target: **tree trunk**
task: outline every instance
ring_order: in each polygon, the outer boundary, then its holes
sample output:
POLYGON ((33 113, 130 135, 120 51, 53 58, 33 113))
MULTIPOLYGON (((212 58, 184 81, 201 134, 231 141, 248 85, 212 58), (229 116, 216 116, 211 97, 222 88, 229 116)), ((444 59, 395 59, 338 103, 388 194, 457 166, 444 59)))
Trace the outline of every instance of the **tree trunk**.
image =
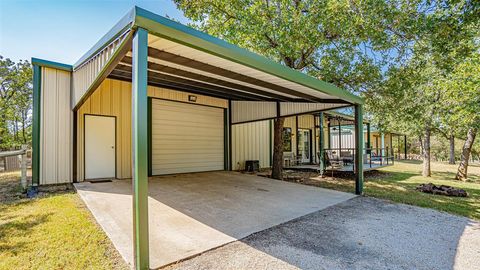
POLYGON ((461 159, 457 172, 455 179, 458 180, 462 180, 462 181, 466 180, 468 176, 467 173, 468 168, 468 164, 470 157, 471 150, 475 139, 477 130, 473 128, 469 128, 467 135, 467 138, 463 146, 461 157, 461 159))
POLYGON ((430 140, 431 130, 430 126, 427 125, 425 129, 424 139, 423 146, 423 168, 422 175, 425 177, 430 177, 431 175, 431 168, 430 163, 431 159, 430 154, 430 140))
POLYGON ((283 175, 282 173, 283 169, 283 139, 282 137, 283 129, 285 118, 279 118, 274 120, 274 143, 273 150, 272 173, 272 178, 281 180, 283 175))
POLYGON ((449 155, 449 164, 455 164, 455 137, 452 135, 450 135, 449 142, 450 146, 449 155))
POLYGON ((419 136, 420 148, 420 155, 422 155, 423 157, 424 153, 423 138, 423 136, 421 135, 419 136))

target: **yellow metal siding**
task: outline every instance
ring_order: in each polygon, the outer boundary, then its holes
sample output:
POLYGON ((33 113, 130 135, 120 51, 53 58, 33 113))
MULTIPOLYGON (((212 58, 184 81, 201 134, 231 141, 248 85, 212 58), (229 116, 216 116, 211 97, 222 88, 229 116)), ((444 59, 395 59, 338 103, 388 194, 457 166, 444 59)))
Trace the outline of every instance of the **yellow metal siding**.
POLYGON ((70 83, 71 73, 66 71, 58 70, 50 68, 42 68, 41 97, 40 146, 40 185, 51 184, 55 184, 72 182, 72 120, 72 112, 70 106, 70 83))
POLYGON ((163 88, 148 86, 148 97, 162 98, 160 99, 179 101, 188 103, 206 105, 215 107, 228 108, 228 100, 212 97, 183 92, 163 88), (197 98, 196 102, 189 102, 188 97, 193 94, 197 98))
POLYGON ((248 101, 232 101, 232 123, 238 123, 257 120, 270 118, 275 117, 277 113, 276 104, 275 102, 248 101))
MULTIPOLYGON (((116 177, 122 179, 131 177, 131 83, 117 80, 106 79, 85 102, 77 111, 77 181, 84 181, 84 114, 92 114, 116 116, 116 130, 117 140, 116 147, 116 177)), ((188 102, 188 93, 156 87, 148 86, 148 96, 153 97, 184 102, 188 102)), ((196 104, 200 104, 224 108, 228 107, 228 101, 221 99, 193 94, 198 97, 196 104)))
POLYGON ((84 177, 84 114, 90 114, 112 116, 116 116, 116 176, 121 179, 131 177, 131 99, 131 84, 127 82, 106 79, 85 102, 79 109, 77 113, 77 151, 78 155, 77 160, 77 181, 83 181, 84 177))
POLYGON ((232 127, 232 170, 243 170, 245 166, 245 160, 259 160, 261 168, 266 168, 270 166, 270 123, 269 125, 270 120, 265 121, 260 121, 234 125, 232 127))
POLYGON ((298 116, 298 128, 305 129, 313 129, 314 127, 314 116, 312 115, 302 115, 298 116))
POLYGON ((100 74, 106 67, 108 63, 120 48, 123 42, 128 35, 128 32, 125 33, 115 40, 101 51, 99 52, 93 57, 86 62, 75 68, 72 74, 72 82, 73 88, 71 100, 72 107, 76 106, 92 85, 100 74))
POLYGON ((325 110, 342 106, 346 105, 348 104, 341 104, 319 103, 303 103, 281 102, 280 105, 280 114, 283 116, 295 114, 307 113, 316 111, 325 110))

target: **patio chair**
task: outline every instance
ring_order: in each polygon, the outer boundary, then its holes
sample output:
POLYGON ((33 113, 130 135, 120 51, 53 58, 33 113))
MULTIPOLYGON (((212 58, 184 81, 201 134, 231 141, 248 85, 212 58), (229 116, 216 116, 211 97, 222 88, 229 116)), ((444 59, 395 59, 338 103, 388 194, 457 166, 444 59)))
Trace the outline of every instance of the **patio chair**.
POLYGON ((293 153, 284 153, 283 156, 284 167, 292 167, 290 166, 294 165, 294 162, 293 153))
POLYGON ((353 156, 351 152, 352 151, 341 151, 340 153, 340 157, 341 159, 345 165, 352 164, 353 164, 353 156))
POLYGON ((332 170, 337 170, 343 168, 344 164, 343 161, 338 159, 339 158, 334 158, 332 152, 327 152, 326 159, 326 163, 330 166, 332 170))
POLYGON ((295 166, 301 165, 302 163, 302 156, 300 155, 297 156, 296 154, 293 154, 293 162, 295 166))

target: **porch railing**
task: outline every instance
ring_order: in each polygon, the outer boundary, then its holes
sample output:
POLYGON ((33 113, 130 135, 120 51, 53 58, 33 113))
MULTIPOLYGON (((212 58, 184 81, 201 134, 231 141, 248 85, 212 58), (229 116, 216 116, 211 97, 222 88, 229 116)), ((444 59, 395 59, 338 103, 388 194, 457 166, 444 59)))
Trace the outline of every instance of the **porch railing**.
MULTIPOLYGON (((363 164, 368 166, 370 168, 394 164, 394 156, 390 154, 389 148, 388 147, 384 148, 365 148, 363 152, 364 157, 363 160, 363 164)), ((323 161, 326 166, 327 167, 332 161, 337 162, 341 162, 345 165, 352 165, 355 171, 355 166, 356 148, 330 148, 328 149, 324 149, 323 161)))

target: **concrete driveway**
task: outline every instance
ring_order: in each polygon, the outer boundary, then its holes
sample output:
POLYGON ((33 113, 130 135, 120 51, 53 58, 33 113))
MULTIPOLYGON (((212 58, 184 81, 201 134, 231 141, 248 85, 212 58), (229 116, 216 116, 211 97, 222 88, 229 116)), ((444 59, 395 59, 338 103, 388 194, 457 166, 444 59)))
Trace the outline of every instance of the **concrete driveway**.
MULTIPOLYGON (((152 268, 157 268, 189 257, 243 238, 254 233, 345 201, 356 196, 351 194, 233 172, 211 172, 178 175, 150 178, 149 185, 150 263, 152 268)), ((133 263, 132 235, 132 213, 131 180, 116 180, 112 182, 98 183, 83 182, 75 184, 78 193, 120 253, 129 264, 133 263)))
POLYGON ((392 203, 372 198, 358 197, 328 208, 254 234, 240 240, 174 265, 168 266, 166 270, 185 270, 270 269, 274 270, 293 269, 436 269, 480 270, 480 223, 466 218, 439 212, 434 210, 392 203))

